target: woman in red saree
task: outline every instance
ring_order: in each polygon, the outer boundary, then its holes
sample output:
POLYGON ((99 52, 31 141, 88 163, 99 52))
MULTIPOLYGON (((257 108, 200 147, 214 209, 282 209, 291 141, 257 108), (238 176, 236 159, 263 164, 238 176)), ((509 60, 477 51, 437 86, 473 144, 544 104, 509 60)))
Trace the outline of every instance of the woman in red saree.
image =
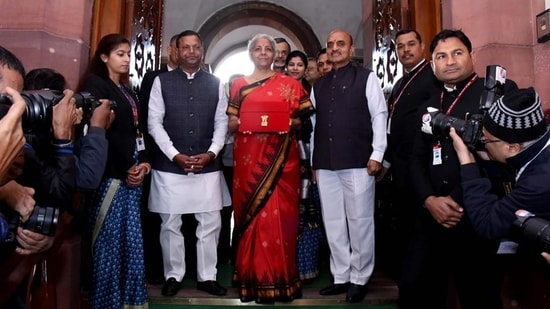
POLYGON ((234 282, 238 287, 241 300, 268 303, 276 301, 290 301, 301 296, 301 286, 296 261, 296 248, 299 219, 298 203, 300 183, 299 158, 296 138, 289 127, 288 132, 239 132, 239 126, 244 127, 246 119, 239 119, 240 112, 251 107, 267 106, 274 102, 288 106, 288 118, 294 128, 300 126, 299 116, 314 110, 307 94, 300 84, 294 78, 272 71, 271 66, 274 56, 275 42, 271 36, 261 34, 254 37, 249 44, 249 54, 255 66, 253 74, 235 80, 232 85, 228 110, 230 131, 237 132, 234 145, 234 163, 233 202, 236 232, 238 243, 235 265, 234 282))

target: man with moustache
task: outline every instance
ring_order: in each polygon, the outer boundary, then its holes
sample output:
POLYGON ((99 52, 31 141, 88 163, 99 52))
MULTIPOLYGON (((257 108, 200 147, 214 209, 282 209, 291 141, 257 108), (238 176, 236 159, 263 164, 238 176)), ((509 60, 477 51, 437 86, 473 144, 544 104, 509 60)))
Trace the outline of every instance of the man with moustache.
POLYGON ((281 37, 277 37, 279 38, 275 38, 276 46, 276 50, 275 57, 273 63, 273 69, 274 71, 284 73, 285 71, 286 59, 289 53, 291 48, 290 45, 286 39, 281 37))
POLYGON ((163 296, 174 296, 181 287, 181 282, 186 272, 184 238, 181 232, 182 219, 181 214, 192 213, 199 223, 197 229, 197 288, 213 295, 225 295, 227 290, 216 281, 217 245, 221 227, 222 191, 222 180, 221 163, 217 156, 223 146, 227 130, 227 101, 223 85, 216 77, 200 68, 203 55, 202 40, 197 32, 188 30, 181 33, 176 40, 180 65, 178 69, 161 74, 155 80, 150 95, 148 123, 149 132, 165 156, 155 156, 152 161, 153 168, 149 204, 150 211, 159 213, 162 221, 161 225, 160 240, 163 256, 166 282, 162 289, 163 296))
POLYGON ((308 59, 308 63, 307 68, 305 74, 305 78, 308 83, 312 86, 321 76, 318 69, 317 65, 317 61, 316 58, 310 57, 308 59))
MULTIPOLYGON (((425 104, 428 99, 435 94, 440 92, 440 83, 435 77, 428 62, 424 57, 424 50, 425 46, 419 33, 412 29, 402 29, 395 36, 398 59, 403 66, 404 72, 403 77, 396 82, 388 101, 389 110, 387 138, 388 142, 388 148, 385 153, 384 165, 388 167, 391 174, 390 192, 395 193, 391 195, 392 208, 395 212, 396 230, 392 243, 392 253, 390 257, 395 263, 391 268, 395 276, 399 276, 403 261, 402 260, 406 244, 414 223, 410 218, 419 210, 412 202, 415 198, 415 194, 412 190, 409 172, 410 156, 415 130, 418 126, 418 107, 425 104)), ((384 167, 379 180, 386 174, 388 168, 384 167)))
POLYGON ((355 49, 351 35, 343 30, 334 30, 327 37, 327 55, 332 64, 332 70, 316 82, 311 93, 311 100, 316 107, 316 113, 312 120, 314 127, 312 150, 313 156, 312 160, 317 180, 320 196, 323 220, 331 253, 330 258, 330 268, 334 280, 333 284, 320 290, 320 295, 334 295, 346 293, 346 302, 361 302, 367 293, 367 284, 372 274, 374 263, 374 199, 375 175, 383 168, 381 164, 386 146, 386 130, 387 110, 384 96, 376 76, 372 71, 352 64, 351 59, 355 49))
MULTIPOLYGON (((146 276, 149 283, 156 284, 160 284, 164 282, 162 266, 162 255, 160 245, 158 238, 160 231, 160 219, 156 213, 148 212, 144 206, 142 209, 142 223, 144 242, 144 248, 146 267, 146 276)), ((178 50, 176 46, 176 40, 179 34, 177 34, 171 37, 169 44, 166 49, 168 57, 168 62, 158 70, 150 71, 144 75, 139 93, 140 109, 140 120, 147 128, 148 109, 149 97, 154 80, 159 74, 173 70, 178 68, 178 50)), ((184 215, 183 221, 184 233, 186 241, 186 250, 188 253, 186 257, 187 264, 194 265, 196 260, 193 248, 196 242, 195 233, 196 221, 192 215, 184 215)), ((149 138, 145 138, 146 146, 151 157, 159 155, 163 155, 154 141, 148 134, 149 138)), ((144 183, 142 197, 142 205, 147 205, 151 178, 149 173, 144 179, 144 183)), ((191 265, 189 269, 194 268, 191 265)))
MULTIPOLYGON (((461 308, 503 308, 500 296, 500 278, 495 260, 498 242, 484 240, 477 235, 468 216, 463 211, 463 198, 461 186, 460 165, 450 137, 427 134, 417 129, 412 151, 410 169, 413 189, 424 209, 418 213, 406 258, 409 262, 405 266, 402 278, 399 283, 400 304, 401 308, 446 308, 449 303, 449 282, 452 277, 461 308)), ((469 115, 479 113, 480 98, 484 88, 484 80, 474 72, 475 55, 472 51, 472 44, 466 35, 460 30, 443 30, 431 41, 432 67, 435 75, 443 84, 438 94, 432 97, 421 111, 425 111, 427 107, 434 107, 449 116, 464 119, 469 115)), ((517 86, 509 79, 505 84, 505 92, 517 86)), ((421 120, 420 114, 416 128, 420 128, 421 120)))
POLYGON ((332 65, 328 57, 326 48, 322 48, 319 52, 317 56, 317 65, 320 76, 323 76, 327 73, 332 69, 332 65))

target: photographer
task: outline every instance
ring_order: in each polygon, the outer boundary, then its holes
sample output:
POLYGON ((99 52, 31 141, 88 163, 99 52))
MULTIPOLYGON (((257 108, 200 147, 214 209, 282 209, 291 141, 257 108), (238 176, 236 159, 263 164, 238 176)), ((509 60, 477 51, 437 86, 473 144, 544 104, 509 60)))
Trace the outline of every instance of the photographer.
MULTIPOLYGON (((76 185, 79 190, 95 190, 100 184, 107 159, 107 152, 108 144, 106 136, 106 131, 112 123, 115 116, 114 112, 110 107, 110 101, 106 99, 101 99, 99 105, 92 107, 88 114, 84 114, 83 107, 77 109, 78 119, 74 125, 81 125, 76 133, 74 152, 76 156, 77 172, 76 185), (87 119, 81 119, 84 115, 87 119)), ((29 71, 25 77, 25 90, 38 90, 47 89, 61 92, 67 88, 67 83, 63 75, 53 69, 47 68, 39 68, 29 71)), ((90 108, 84 106, 87 110, 90 108)))
POLYGON ((491 183, 480 175, 474 156, 452 128, 450 134, 461 165, 461 172, 464 201, 464 207, 472 222, 477 233, 488 239, 499 239, 511 234, 517 210, 524 209, 543 219, 550 220, 550 147, 550 137, 539 97, 533 88, 514 90, 506 94, 493 105, 483 119, 483 135, 481 142, 485 144, 486 153, 483 157, 510 165, 518 171, 516 177, 516 184, 509 194, 502 198, 490 193, 491 183))
MULTIPOLYGON (((1 285, 8 287, 1 292, 0 303, 9 298, 8 307, 19 307, 22 301, 13 293, 41 255, 33 254, 47 251, 54 243, 54 234, 57 223, 57 215, 59 211, 70 207, 75 186, 76 171, 75 166, 75 157, 72 152, 73 130, 74 125, 79 119, 72 91, 66 90, 61 100, 55 105, 44 110, 31 109, 28 97, 24 100, 27 108, 26 112, 23 116, 23 128, 27 142, 24 149, 25 161, 22 174, 15 180, 3 186, 4 203, 13 207, 25 203, 25 207, 29 207, 29 200, 34 190, 35 210, 46 211, 17 229, 15 253, 2 266, 2 280, 13 280, 1 285), (47 113, 42 117, 35 117, 34 113, 47 113), (22 258, 21 255, 29 255, 29 258, 22 258)), ((8 76, 11 87, 20 91, 23 87, 24 69, 19 60, 5 49, 0 48, 0 64, 8 60, 11 65, 3 66, 0 76, 8 76)), ((18 102, 22 97, 7 90, 11 97, 2 101, 6 104, 14 104, 18 107, 18 102)), ((7 92, 2 86, 0 93, 7 92)), ((25 212, 17 215, 27 216, 25 212)))
MULTIPOLYGON (((3 152, 0 156, 1 167, 0 192, 0 203, 18 212, 21 217, 21 221, 25 222, 29 217, 34 207, 34 190, 31 188, 26 188, 21 186, 14 181, 12 179, 20 174, 22 169, 24 138, 21 123, 22 115, 25 110, 25 103, 18 92, 9 87, 0 86, 6 93, 14 98, 14 103, 9 109, 7 113, 0 121, 0 133, 3 138, 0 138, 0 148, 3 152)), ((1 78, 4 68, 0 68, 0 85, 4 82, 1 78)))
MULTIPOLYGON (((399 284, 400 304, 402 308, 445 308, 450 300, 449 290, 455 293, 463 309, 472 308, 501 308, 499 271, 495 262, 498 242, 488 241, 476 235, 468 216, 462 211, 463 199, 460 184, 460 165, 452 144, 452 140, 447 136, 436 136, 422 133, 418 128, 411 151, 410 173, 411 183, 419 201, 418 205, 409 205, 416 208, 416 215, 410 243, 407 250, 402 278, 399 284), (450 281, 457 288, 453 291, 450 287, 450 281)), ((435 36, 430 45, 430 51, 433 59, 431 65, 436 78, 444 84, 437 95, 433 96, 420 111, 425 111, 427 107, 439 109, 444 114, 460 119, 466 119, 470 114, 480 114, 480 102, 484 89, 484 79, 479 77, 474 70, 475 56, 470 39, 461 30, 443 30, 435 36)), ((505 86, 504 94, 510 88, 516 88, 513 81, 507 80, 505 86)))
MULTIPOLYGON (((550 188, 548 184, 550 180, 550 136, 541 106, 540 98, 532 88, 508 92, 491 107, 483 120, 483 135, 481 140, 485 145, 486 152, 483 158, 505 163, 517 170, 516 184, 505 197, 500 198, 490 192, 491 183, 478 172, 478 165, 481 161, 477 161, 453 129, 450 134, 461 165, 462 186, 464 194, 464 207, 477 233, 483 237, 490 239, 497 239, 507 236, 515 236, 514 223, 517 219, 516 211, 522 209, 531 213, 544 220, 550 220, 550 188)), ((546 308, 550 283, 549 267, 543 259, 537 258, 540 251, 537 245, 546 239, 544 230, 522 227, 517 254, 508 254, 501 257, 508 277, 506 281, 508 297, 519 303, 520 308, 546 308), (531 243, 535 237, 539 240, 533 247, 531 243)))

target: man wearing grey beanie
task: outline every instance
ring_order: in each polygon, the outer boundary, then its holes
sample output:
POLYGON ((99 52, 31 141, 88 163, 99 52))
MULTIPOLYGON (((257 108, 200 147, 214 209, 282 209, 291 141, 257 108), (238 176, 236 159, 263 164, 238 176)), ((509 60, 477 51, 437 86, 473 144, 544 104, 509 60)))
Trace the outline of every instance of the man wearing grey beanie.
POLYGON ((525 210, 543 219, 550 220, 550 161, 550 136, 539 96, 533 88, 510 91, 493 104, 483 119, 483 135, 480 140, 484 144, 487 156, 483 158, 494 160, 509 165, 517 171, 515 185, 509 194, 500 199, 495 195, 491 194, 491 185, 489 180, 481 176, 473 155, 452 128, 450 134, 461 165, 461 172, 464 201, 464 207, 472 222, 477 233, 488 239, 497 239, 511 235, 517 210, 525 210))

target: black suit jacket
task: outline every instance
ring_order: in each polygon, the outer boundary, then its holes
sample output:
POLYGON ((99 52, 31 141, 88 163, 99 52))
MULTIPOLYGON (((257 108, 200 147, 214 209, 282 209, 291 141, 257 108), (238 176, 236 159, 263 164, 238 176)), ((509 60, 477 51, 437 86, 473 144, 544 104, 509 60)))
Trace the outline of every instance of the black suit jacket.
POLYGON ((440 93, 441 89, 441 84, 436 78, 429 64, 425 61, 425 66, 422 65, 398 80, 393 89, 389 99, 390 111, 390 134, 388 134, 388 147, 385 153, 385 160, 392 164, 392 173, 393 179, 396 185, 401 188, 410 186, 409 170, 411 149, 413 145, 414 136, 419 124, 419 107, 425 106, 427 101, 433 96, 440 93))
POLYGON ((141 85, 139 93, 140 109, 140 121, 143 125, 146 138, 146 147, 151 158, 157 155, 162 154, 158 146, 153 139, 149 134, 148 127, 148 109, 150 94, 155 78, 162 73, 168 72, 167 66, 163 66, 160 70, 156 70, 147 72, 144 76, 141 85))
MULTIPOLYGON (((121 179, 126 179, 128 169, 136 163, 134 159, 134 154, 138 129, 135 124, 131 104, 118 86, 108 78, 92 74, 83 82, 81 90, 90 92, 96 99, 108 99, 116 101, 115 116, 115 120, 107 131, 106 136, 109 143, 107 165, 104 173, 104 177, 121 179)), ((148 162, 147 154, 147 150, 138 152, 138 163, 144 162, 148 162)), ((138 106, 138 116, 139 114, 139 102, 132 90, 124 86, 126 90, 132 97, 138 106)), ((139 121, 139 132, 145 132, 141 121, 139 121)))

